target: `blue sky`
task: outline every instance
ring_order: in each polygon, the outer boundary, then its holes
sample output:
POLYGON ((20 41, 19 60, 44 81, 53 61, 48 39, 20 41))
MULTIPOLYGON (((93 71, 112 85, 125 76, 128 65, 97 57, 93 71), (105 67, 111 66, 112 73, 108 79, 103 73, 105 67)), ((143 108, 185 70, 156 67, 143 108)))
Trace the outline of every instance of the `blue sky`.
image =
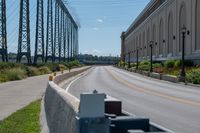
MULTIPOLYGON (((81 26, 79 33, 79 50, 81 54, 89 53, 95 55, 110 55, 110 54, 115 56, 120 55, 120 35, 122 31, 126 30, 150 0, 68 0, 68 4, 72 13, 78 20, 81 26)), ((9 52, 16 52, 17 50, 18 33, 19 5, 19 0, 7 0, 7 10, 8 44, 8 48, 9 52)), ((35 32, 36 0, 30 0, 30 4, 31 38, 31 45, 32 55, 34 52, 35 32)), ((44 0, 45 6, 45 13, 46 11, 46 0, 44 0)), ((45 20, 46 23, 46 17, 45 20)))

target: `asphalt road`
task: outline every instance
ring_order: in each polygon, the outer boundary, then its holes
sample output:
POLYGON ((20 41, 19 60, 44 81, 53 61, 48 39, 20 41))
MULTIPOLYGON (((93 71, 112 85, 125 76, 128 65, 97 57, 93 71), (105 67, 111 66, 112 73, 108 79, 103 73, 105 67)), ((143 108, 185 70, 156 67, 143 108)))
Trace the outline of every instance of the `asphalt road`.
POLYGON ((73 82, 69 88, 69 92, 79 98, 81 92, 91 92, 95 89, 106 94, 116 98, 122 100, 124 110, 139 116, 144 116, 150 118, 152 122, 156 123, 160 125, 176 132, 177 133, 200 133, 200 88, 187 86, 181 84, 177 84, 158 80, 132 73, 109 66, 102 66, 98 67, 94 67, 85 73, 86 74, 73 82))

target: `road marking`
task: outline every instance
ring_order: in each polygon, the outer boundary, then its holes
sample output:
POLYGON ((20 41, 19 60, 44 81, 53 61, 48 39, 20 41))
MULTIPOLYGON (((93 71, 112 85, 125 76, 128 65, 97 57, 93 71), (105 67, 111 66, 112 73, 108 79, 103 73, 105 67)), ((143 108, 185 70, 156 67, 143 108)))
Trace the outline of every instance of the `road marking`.
POLYGON ((89 71, 85 71, 87 72, 83 73, 79 76, 70 82, 65 90, 68 92, 70 87, 72 86, 72 84, 81 78, 89 73, 89 71))
POLYGON ((143 93, 152 95, 161 97, 167 99, 177 102, 190 105, 195 106, 200 106, 200 103, 198 102, 193 101, 180 98, 173 96, 172 96, 158 92, 157 91, 149 90, 139 87, 121 78, 112 72, 110 71, 106 68, 106 69, 111 76, 116 80, 122 84, 123 84, 129 87, 130 88, 143 93))

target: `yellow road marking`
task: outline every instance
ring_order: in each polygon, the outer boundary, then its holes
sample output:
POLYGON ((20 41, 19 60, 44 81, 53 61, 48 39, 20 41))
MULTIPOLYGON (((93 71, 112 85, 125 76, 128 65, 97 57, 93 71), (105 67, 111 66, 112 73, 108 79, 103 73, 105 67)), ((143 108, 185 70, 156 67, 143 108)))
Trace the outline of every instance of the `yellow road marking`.
POLYGON ((123 84, 127 86, 132 89, 137 90, 135 91, 141 92, 143 93, 152 95, 161 97, 167 99, 177 102, 190 105, 195 106, 200 106, 200 103, 198 102, 193 101, 180 98, 173 96, 172 96, 158 92, 157 91, 149 90, 139 87, 123 79, 118 76, 117 76, 112 72, 108 70, 107 69, 106 67, 106 69, 110 74, 114 79, 123 84))

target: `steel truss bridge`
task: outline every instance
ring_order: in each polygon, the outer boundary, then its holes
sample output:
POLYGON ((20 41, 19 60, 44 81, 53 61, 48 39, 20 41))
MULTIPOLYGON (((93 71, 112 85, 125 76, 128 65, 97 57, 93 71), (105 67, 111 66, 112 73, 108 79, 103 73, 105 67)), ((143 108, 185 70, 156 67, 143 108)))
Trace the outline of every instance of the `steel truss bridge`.
MULTIPOLYGON (((69 61, 75 58, 78 54, 78 25, 70 13, 63 0, 37 0, 36 16, 35 39, 35 45, 34 58, 32 61, 31 57, 30 34, 30 0, 20 0, 19 25, 18 43, 17 54, 17 62, 21 62, 23 57, 27 57, 27 63, 37 63, 39 59, 43 62, 51 61, 52 62, 60 62, 69 61), (44 2, 47 2, 47 14, 45 14, 47 17, 47 21, 48 22, 44 23, 44 2), (44 31, 45 27, 46 25, 46 31, 44 31), (46 32, 46 34, 43 33, 46 32), (46 35, 46 40, 45 38, 46 35)), ((0 0, 0 54, 3 62, 8 62, 7 35, 6 7, 6 0, 0 0)))

